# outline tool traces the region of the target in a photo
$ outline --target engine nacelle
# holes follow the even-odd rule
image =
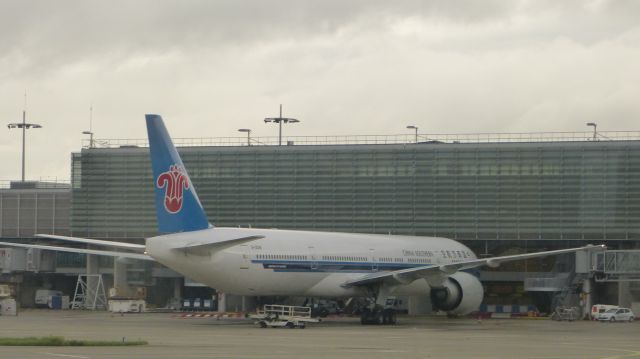
[[[454,315],[466,315],[478,309],[483,299],[484,291],[482,286],[478,278],[466,272],[457,272],[452,275],[444,282],[442,287],[431,289],[431,296],[432,304],[435,310],[440,310],[445,311],[449,314]]]

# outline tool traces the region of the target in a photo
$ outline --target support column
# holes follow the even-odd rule
[[[619,282],[618,283],[618,306],[628,308],[632,307],[631,306],[631,301],[630,282],[626,281],[621,281]]]
[[[182,278],[175,278],[174,280],[173,293],[173,298],[174,298],[179,301],[182,299],[182,293],[183,285]]]
[[[247,312],[255,312],[256,308],[256,297],[250,296],[242,296],[242,302],[241,311],[246,313]]]
[[[114,293],[110,292],[110,296],[123,297],[132,297],[134,293],[133,293],[132,289],[128,284],[127,272],[127,268],[128,260],[123,258],[114,258],[113,277],[113,283]]]
[[[222,292],[218,292],[218,296],[217,294],[218,300],[218,312],[225,312],[227,311],[226,304],[226,294]]]
[[[582,306],[583,319],[590,319],[591,308],[593,304],[593,278],[587,278],[583,281],[582,296],[581,300]]]
[[[98,291],[98,279],[95,277],[88,276],[86,281],[87,289],[87,293],[86,303],[94,303],[96,300],[95,296],[97,295]],[[99,264],[97,255],[92,255],[86,254],[86,274],[99,274]]]

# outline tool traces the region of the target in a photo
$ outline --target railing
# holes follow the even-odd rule
[[[280,317],[278,318],[289,317],[300,317],[311,318],[311,308],[309,307],[294,306],[278,305],[264,305],[263,311],[258,311],[258,314],[262,314],[274,317]]]
[[[594,140],[593,132],[544,132],[522,133],[486,133],[464,134],[417,134],[417,144],[460,143],[506,143],[539,142],[574,142],[597,141],[621,141],[640,140],[640,131],[608,131],[606,132],[599,132]],[[282,145],[352,145],[375,144],[416,144],[416,134],[394,134],[392,135],[355,135],[333,136],[288,136],[282,138]],[[200,146],[247,146],[247,137],[205,137],[203,138],[173,138],[174,143],[179,147]],[[93,139],[93,148],[142,147],[148,147],[148,139]],[[278,145],[279,137],[254,137],[250,139],[251,146],[267,146]],[[86,139],[83,143],[83,148],[89,148],[90,140]]]
[[[38,180],[27,180],[23,182],[18,180],[0,180],[0,189],[66,189],[70,188],[70,180],[66,180],[60,179],[56,177],[42,177]]]

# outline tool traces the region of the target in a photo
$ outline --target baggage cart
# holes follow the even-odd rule
[[[311,308],[309,307],[278,305],[265,305],[262,310],[258,310],[257,314],[251,316],[252,319],[263,328],[271,327],[294,328],[304,329],[308,323],[316,323],[320,321],[311,317]]]

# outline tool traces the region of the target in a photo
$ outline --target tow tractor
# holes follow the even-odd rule
[[[251,318],[255,320],[255,323],[260,325],[261,328],[273,327],[296,328],[304,329],[307,323],[316,323],[320,321],[311,317],[311,308],[309,307],[277,305],[264,305],[263,310],[258,310],[257,314],[251,316]]]

